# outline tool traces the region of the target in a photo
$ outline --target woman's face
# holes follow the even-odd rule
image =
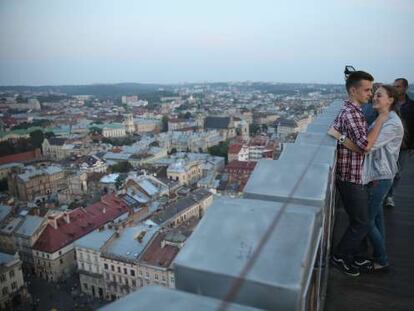
[[[373,100],[373,108],[377,110],[378,111],[387,111],[391,110],[391,107],[393,102],[393,98],[389,96],[387,92],[384,88],[380,87],[381,88],[378,88],[374,95]]]

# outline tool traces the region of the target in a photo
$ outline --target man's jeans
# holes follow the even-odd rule
[[[388,258],[386,254],[385,247],[384,215],[383,214],[383,202],[388,192],[392,185],[392,179],[385,180],[378,180],[368,183],[369,204],[370,226],[369,237],[373,247],[374,251],[373,257],[375,261],[382,265],[388,264]]]
[[[342,238],[337,247],[335,254],[338,257],[343,258],[348,265],[353,262],[355,256],[360,249],[361,242],[367,235],[370,229],[368,202],[368,193],[365,186],[348,182],[337,180],[337,187],[341,197],[345,211],[348,215],[349,220],[349,224]]]

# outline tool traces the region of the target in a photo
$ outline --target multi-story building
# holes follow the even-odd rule
[[[214,129],[219,131],[224,140],[227,140],[236,136],[237,134],[233,118],[231,117],[221,117],[209,116],[205,118],[204,123],[204,128],[207,129]]]
[[[79,167],[82,172],[91,173],[105,173],[107,170],[108,166],[105,161],[99,158],[98,156],[94,155],[89,155],[82,157],[80,161]]]
[[[213,200],[213,194],[207,190],[203,189],[198,189],[188,194],[190,195],[186,197],[178,200],[170,204],[163,209],[155,213],[151,218],[153,222],[163,227],[168,228],[174,228],[194,217],[196,218],[200,218],[204,215],[205,211],[212,202]]]
[[[168,131],[177,131],[190,128],[196,128],[198,124],[196,120],[190,119],[171,118],[171,119],[168,120]]]
[[[105,284],[103,270],[103,265],[101,262],[101,248],[114,236],[115,232],[114,230],[106,229],[98,229],[86,235],[75,242],[75,246],[77,265],[81,287],[81,291],[90,296],[102,299],[108,296],[105,289]]]
[[[157,234],[140,256],[139,261],[139,267],[144,271],[143,276],[146,284],[159,285],[170,288],[175,288],[175,281],[173,265],[173,261],[181,248],[183,247],[186,237],[178,231],[172,230],[173,231],[162,232]]]
[[[16,296],[20,296],[21,299],[27,296],[27,289],[25,286],[22,269],[22,262],[19,257],[17,253],[15,255],[11,255],[4,253],[0,252],[0,310],[14,310],[13,301]]]
[[[136,133],[143,133],[160,132],[162,124],[160,119],[148,118],[135,118],[134,120],[136,131]]]
[[[39,200],[59,191],[67,188],[67,184],[64,171],[61,167],[54,165],[49,165],[51,166],[37,168],[33,166],[26,166],[23,173],[15,173],[9,174],[8,180],[9,190],[11,194],[17,197],[21,200],[28,201]]]
[[[0,229],[0,249],[3,251],[10,253],[15,253],[17,248],[16,247],[15,231],[17,230],[23,221],[23,218],[19,217],[10,217],[2,223],[2,225]]]
[[[123,200],[113,195],[107,195],[102,197],[100,201],[85,208],[79,208],[66,212],[58,212],[48,215],[48,223],[33,247],[33,253],[35,269],[35,273],[39,276],[49,281],[55,281],[64,278],[72,272],[76,268],[74,242],[88,233],[116,219],[128,217],[128,215],[131,210]]]
[[[150,175],[141,175],[137,176],[135,175],[131,175],[127,177],[124,183],[124,188],[128,195],[132,197],[141,203],[147,203],[153,201],[162,196],[169,196],[169,187],[164,183],[155,177]]]
[[[104,124],[102,127],[102,135],[105,137],[122,137],[126,136],[126,131],[124,125],[120,123],[111,123],[107,124]]]
[[[126,228],[121,232],[116,233],[113,237],[102,250],[101,259],[104,277],[106,298],[112,300],[124,296],[138,288],[151,283],[151,279],[148,270],[138,265],[138,258],[142,252],[160,228],[155,225],[145,223],[141,223],[136,225]]]
[[[37,216],[26,215],[23,221],[14,233],[16,247],[24,266],[30,270],[32,270],[34,266],[33,253],[32,248],[35,243],[39,237],[45,227],[47,222],[45,218]]]
[[[202,176],[202,162],[197,160],[192,161],[188,159],[183,158],[178,160],[174,163],[170,164],[167,169],[167,177],[178,182],[183,185],[190,185],[197,182]]]
[[[57,160],[61,160],[66,158],[70,156],[72,152],[73,148],[73,144],[66,144],[66,139],[64,138],[56,137],[52,137],[50,138],[45,138],[42,144],[42,148],[43,156],[48,159]]]

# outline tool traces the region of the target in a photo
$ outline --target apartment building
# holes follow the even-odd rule
[[[36,199],[41,199],[59,191],[67,188],[64,170],[60,167],[55,165],[51,165],[47,167],[39,167],[29,166],[25,167],[23,173],[16,172],[10,173],[8,179],[9,190],[12,196],[13,195],[24,201],[32,201]]]
[[[13,310],[13,300],[16,296],[20,296],[20,298],[24,298],[28,294],[25,285],[23,277],[22,266],[22,262],[19,257],[17,253],[15,255],[11,255],[6,253],[0,252],[0,310]]]
[[[79,208],[66,212],[56,212],[48,216],[48,223],[33,247],[33,253],[35,273],[40,277],[49,281],[55,281],[64,278],[72,272],[76,267],[76,263],[74,242],[90,232],[116,219],[128,217],[130,210],[125,202],[114,195],[110,194],[102,197],[100,201],[85,208]]]

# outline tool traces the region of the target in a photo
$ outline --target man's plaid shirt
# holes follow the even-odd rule
[[[349,139],[354,142],[357,146],[363,150],[365,149],[368,143],[367,138],[367,124],[362,112],[361,107],[357,104],[353,103],[349,101],[345,101],[342,109],[334,121],[332,125],[336,130]],[[346,148],[342,145],[338,143],[337,148],[337,163],[336,170],[337,178],[343,181],[359,184],[362,184],[362,171],[364,155],[350,150]]]

